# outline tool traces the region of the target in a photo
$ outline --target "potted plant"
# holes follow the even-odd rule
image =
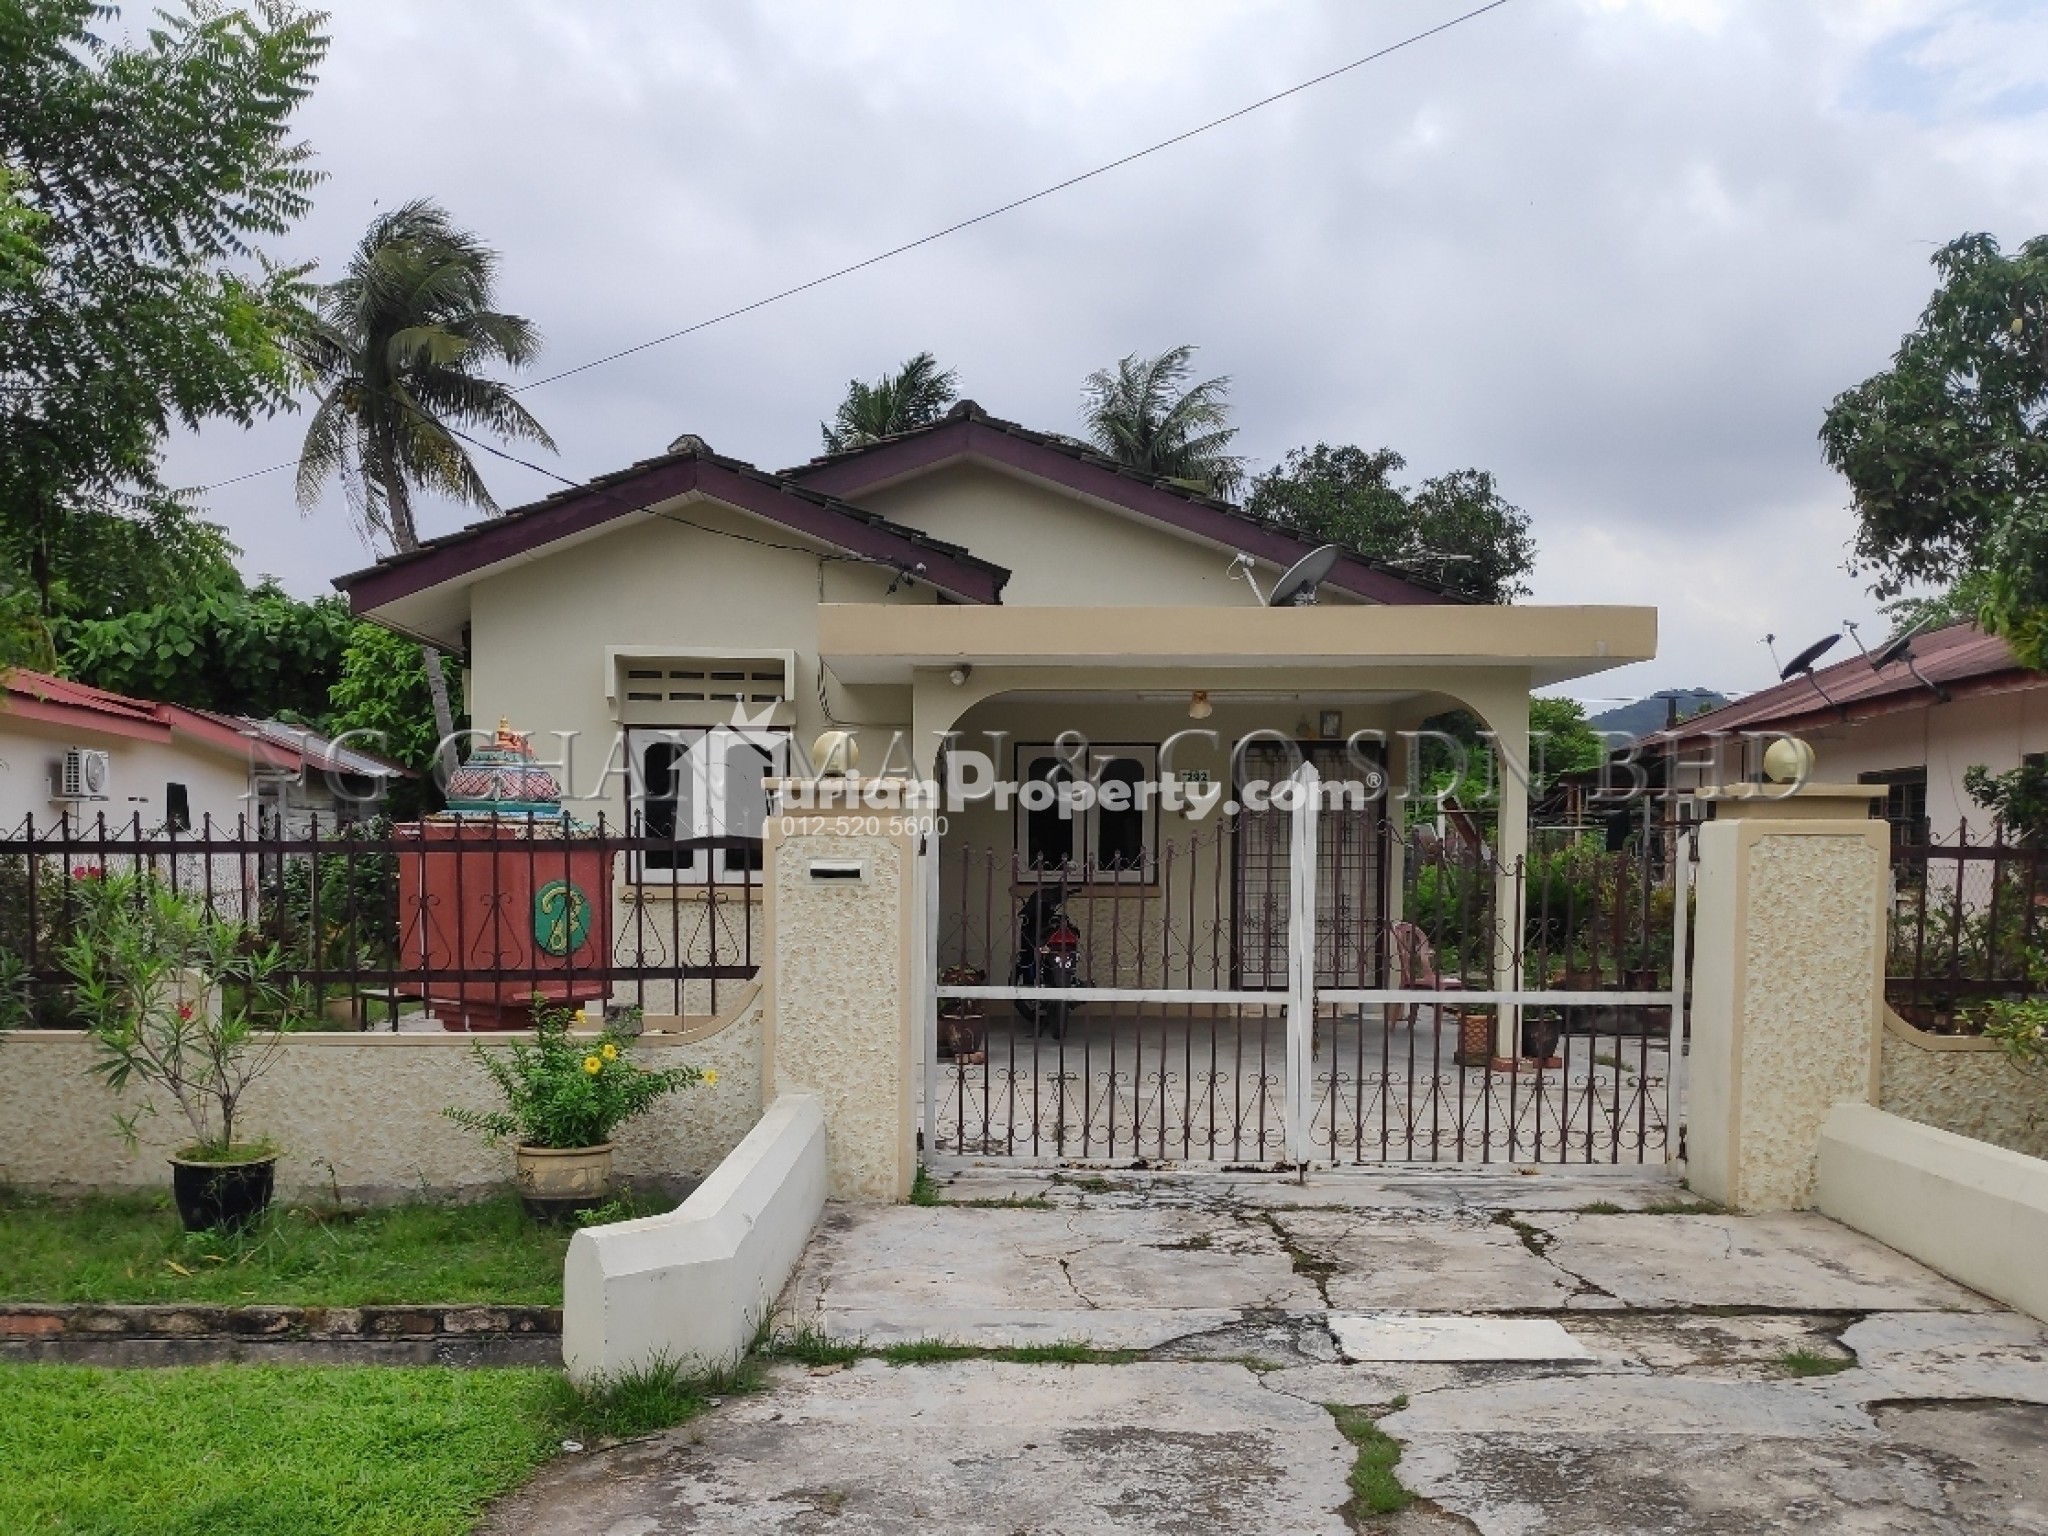
[[[491,1145],[513,1137],[517,1186],[526,1210],[538,1221],[559,1222],[606,1203],[611,1193],[612,1136],[618,1127],[647,1112],[665,1095],[693,1084],[716,1085],[716,1072],[689,1066],[650,1071],[628,1060],[630,1041],[611,1028],[579,1038],[571,1035],[571,1012],[535,994],[533,1043],[515,1041],[500,1049],[474,1045],[480,1065],[505,1100],[505,1109],[486,1113],[449,1107],[443,1113],[458,1124],[481,1133]]]
[[[168,1096],[184,1116],[193,1138],[172,1156],[174,1196],[186,1230],[244,1229],[260,1216],[272,1198],[277,1149],[266,1140],[242,1140],[238,1115],[246,1089],[278,1060],[284,1028],[309,1011],[302,987],[281,982],[284,959],[277,946],[259,946],[250,928],[218,916],[194,895],[173,889],[149,874],[93,871],[79,879],[73,932],[59,954],[98,1055],[91,1070],[119,1095],[135,1080]],[[140,1114],[157,1112],[154,1100],[116,1122],[132,1146]]]
[[[980,1002],[973,999],[941,999],[938,1008],[938,1049],[940,1054],[950,1056],[963,1065],[985,1060],[985,1014]],[[957,964],[941,968],[940,983],[946,986],[982,986],[987,980],[986,972],[979,967]]]

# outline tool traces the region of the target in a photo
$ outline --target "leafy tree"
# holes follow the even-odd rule
[[[833,454],[935,423],[958,397],[956,370],[941,370],[931,352],[921,352],[871,385],[852,379],[832,421],[820,424],[825,451]]]
[[[1995,775],[1983,764],[1965,769],[1964,789],[1978,805],[1993,813],[2005,837],[2026,847],[2048,846],[2048,761],[2032,756],[2015,769]]]
[[[78,680],[114,691],[220,713],[292,718],[319,727],[327,719],[330,692],[343,672],[344,653],[356,627],[342,599],[329,597],[308,604],[293,598],[270,579],[246,591],[238,580],[211,590],[193,592],[171,602],[110,617],[59,624],[64,668]]]
[[[159,450],[170,426],[221,418],[247,423],[288,403],[298,377],[289,341],[305,320],[304,269],[273,266],[253,242],[285,233],[309,206],[309,149],[289,136],[291,119],[325,51],[324,16],[270,0],[231,10],[208,0],[172,0],[143,35],[112,40],[95,31],[116,13],[96,0],[10,0],[0,14],[0,282],[0,512],[47,614],[53,611],[57,555],[72,521],[95,512],[123,511],[158,491]]]
[[[388,808],[393,818],[404,819],[436,800],[432,775],[439,737],[435,730],[422,647],[375,625],[358,622],[352,628],[329,699],[328,727],[336,734],[361,733],[350,737],[351,744],[385,757],[422,775],[418,780],[391,782]],[[464,706],[458,691],[451,704],[459,717]]]
[[[1933,256],[1942,282],[1886,369],[1833,400],[1819,434],[1825,457],[1848,480],[1859,521],[1855,555],[1874,575],[1877,595],[1892,598],[1911,585],[1975,581],[1980,623],[2006,638],[2025,666],[2048,666],[2048,236],[2036,237],[2008,256],[1990,235],[1972,233],[1950,243]]]
[[[1530,592],[1526,580],[1537,555],[1527,514],[1500,495],[1492,474],[1478,470],[1453,471],[1406,490],[1393,479],[1407,463],[1396,451],[1319,443],[1312,448],[1291,450],[1279,466],[1253,480],[1246,502],[1247,510],[1276,525],[1318,542],[1335,542],[1379,563],[1434,575],[1455,592],[1484,602],[1507,603]]]
[[[494,514],[498,509],[457,432],[469,427],[554,448],[553,441],[507,385],[477,371],[494,361],[522,367],[539,353],[539,333],[527,319],[493,310],[498,256],[435,204],[419,199],[375,219],[351,256],[343,278],[322,290],[309,353],[321,394],[301,451],[298,473],[299,503],[310,508],[331,476],[340,478],[354,515],[369,534],[405,553],[420,545],[411,491],[429,489]],[[442,741],[454,732],[454,710],[439,652],[429,646],[422,653],[433,721]]]
[[[239,553],[221,526],[196,516],[190,504],[176,497],[158,495],[140,499],[131,514],[86,509],[60,526],[50,544],[50,617],[61,630],[64,621],[105,618],[177,602],[194,594],[242,587],[233,559]],[[14,557],[25,561],[27,551],[19,530],[0,523],[0,569]]]
[[[1191,384],[1193,345],[1181,345],[1150,359],[1128,354],[1113,368],[1090,373],[1083,388],[1083,415],[1088,439],[1102,452],[1131,469],[1181,482],[1204,493],[1225,497],[1233,495],[1243,479],[1243,459],[1227,451],[1237,432],[1229,423],[1227,375]]]
[[[1532,773],[1540,790],[1564,774],[1598,769],[1607,758],[1607,744],[1589,723],[1583,706],[1576,700],[1565,698],[1531,698],[1530,717]]]

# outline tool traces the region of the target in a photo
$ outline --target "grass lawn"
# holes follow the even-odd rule
[[[62,1200],[0,1191],[0,1300],[55,1302],[188,1302],[344,1306],[404,1303],[559,1304],[568,1230],[538,1226],[525,1217],[514,1195],[466,1205],[418,1205],[338,1213],[279,1207],[243,1236],[183,1233],[168,1196],[112,1196]]]
[[[0,1364],[0,1530],[14,1536],[455,1536],[470,1531],[485,1501],[512,1487],[556,1451],[571,1394],[557,1374],[536,1370],[209,1367],[133,1370]]]

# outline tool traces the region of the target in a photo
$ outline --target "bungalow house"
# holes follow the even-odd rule
[[[1760,751],[1775,736],[1793,736],[1813,746],[1822,779],[1884,786],[1872,812],[1891,822],[1896,843],[1925,842],[1930,835],[1951,839],[1966,818],[1977,836],[1989,830],[1989,814],[1971,801],[1963,786],[1964,771],[1975,765],[2003,773],[2048,750],[2048,675],[2021,667],[2004,640],[1959,622],[1913,638],[1909,654],[1885,661],[1885,650],[1853,657],[1788,680],[1645,738],[1639,754],[1669,762],[1673,786],[1681,790],[1760,776]]]
[[[1528,691],[1653,655],[1655,612],[1637,607],[1475,607],[1414,576],[1344,554],[1310,588],[1313,606],[1264,606],[1278,576],[1311,552],[1309,544],[1182,484],[1131,471],[1068,439],[1030,430],[963,402],[934,425],[769,474],[684,436],[667,452],[337,579],[356,614],[460,656],[475,720],[510,719],[553,764],[575,813],[688,835],[759,828],[763,780],[828,728],[854,733],[863,774],[930,777],[978,752],[990,777],[1019,784],[1070,779],[1179,782],[1231,790],[1310,758],[1370,798],[1325,816],[1322,837],[1368,900],[1389,857],[1378,796],[1404,782],[1400,732],[1461,703],[1500,733],[1503,853],[1522,846]],[[1250,810],[1220,843],[1211,834],[1224,819],[1150,800],[1063,817],[990,794],[947,815],[940,839],[946,850],[980,850],[1002,906],[1034,870],[1144,900],[1159,893],[1161,853],[1208,837],[1222,862],[1215,885],[1195,897],[1190,929],[1236,957],[1279,953],[1259,927],[1275,909],[1286,867]],[[694,886],[749,880],[746,849],[642,858],[621,880],[628,903],[686,900]],[[707,776],[689,761],[738,710],[768,746]],[[1238,971],[1247,986],[1276,981],[1277,958]],[[954,912],[967,897],[951,864],[941,902]],[[1374,912],[1355,906],[1335,922],[1369,923]]]
[[[5,678],[5,705],[0,710],[0,828],[17,837],[31,818],[41,835],[67,819],[73,835],[88,834],[103,817],[110,834],[155,837],[175,832],[232,836],[235,829],[303,831],[314,814],[328,825],[373,813],[392,776],[406,773],[395,765],[283,722],[249,719],[134,698],[28,669],[14,669]]]

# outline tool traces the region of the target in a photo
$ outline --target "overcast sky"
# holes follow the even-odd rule
[[[1535,521],[1537,602],[1653,602],[1662,613],[1660,659],[1567,689],[1594,701],[1678,685],[1749,691],[1773,679],[1760,637],[1772,629],[1794,646],[1875,609],[1843,564],[1852,519],[1814,440],[1828,399],[1883,365],[1930,292],[1932,249],[1963,231],[1989,230],[2009,247],[2048,226],[2048,7],[2019,0],[1514,0],[1496,11],[1147,160],[865,272],[526,396],[559,442],[558,471],[581,478],[659,451],[682,430],[771,469],[807,458],[844,384],[930,348],[989,410],[1047,430],[1075,431],[1081,377],[1122,354],[1194,342],[1204,371],[1224,373],[1255,469],[1315,440],[1393,446],[1416,477],[1482,466]],[[745,303],[1111,159],[1455,16],[1477,1],[1129,0],[816,4],[331,0],[333,48],[301,123],[329,180],[282,254],[334,270],[376,209],[431,195],[503,252],[503,304],[541,325],[549,373]],[[282,472],[213,490],[206,499],[259,571],[308,596],[368,558],[338,499],[303,519]],[[304,415],[176,443],[172,482],[205,485],[291,458]],[[507,507],[555,488],[530,472],[485,459],[484,475]],[[473,514],[429,504],[423,532],[455,527]]]

